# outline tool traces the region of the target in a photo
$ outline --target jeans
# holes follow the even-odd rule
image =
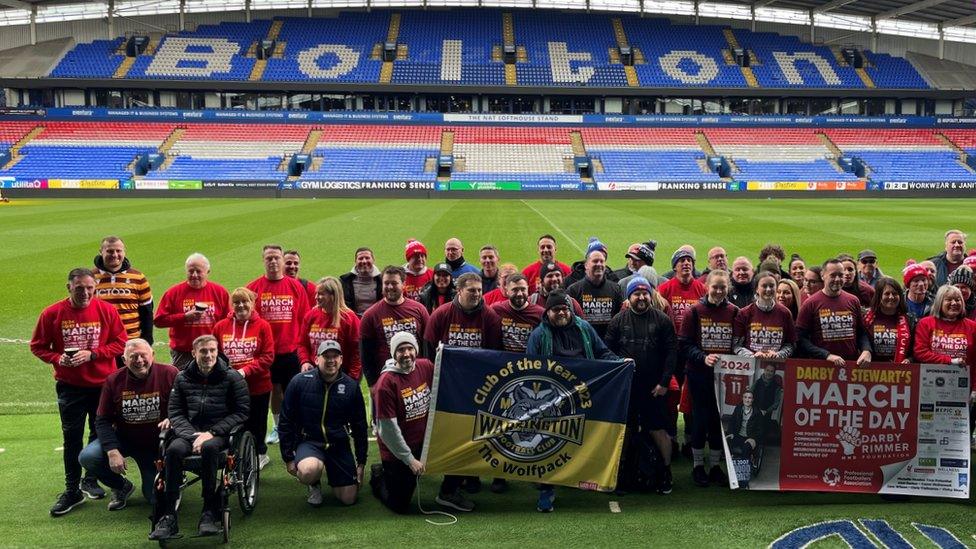
[[[94,423],[100,396],[101,388],[78,387],[58,381],[56,385],[57,399],[62,428],[63,442],[63,460],[65,476],[65,486],[68,491],[78,490],[82,474],[82,467],[78,460],[84,444],[84,430],[87,421],[89,432],[89,443],[97,439]]]
[[[109,460],[106,452],[102,448],[100,441],[96,440],[86,446],[82,451],[79,457],[80,464],[91,473],[95,475],[101,483],[114,490],[120,490],[124,485],[124,477],[112,471],[109,466]],[[147,501],[153,502],[154,498],[153,484],[156,473],[155,463],[156,455],[153,450],[143,449],[137,452],[123,445],[118,449],[124,457],[133,457],[139,469],[141,477],[141,490]]]

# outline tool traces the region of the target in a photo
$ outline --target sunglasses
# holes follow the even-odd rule
[[[860,262],[864,264],[874,264],[876,263],[876,259],[874,258],[864,258],[866,259],[862,259]]]

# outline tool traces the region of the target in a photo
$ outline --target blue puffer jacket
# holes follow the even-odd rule
[[[349,436],[353,439],[357,464],[365,464],[368,444],[365,405],[359,383],[340,371],[338,378],[330,384],[326,384],[316,368],[296,376],[290,381],[284,397],[279,420],[278,430],[280,441],[280,449],[283,461],[288,462],[295,460],[295,451],[300,443],[307,442],[325,447],[336,444],[348,445]]]

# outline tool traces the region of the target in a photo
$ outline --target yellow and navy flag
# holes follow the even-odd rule
[[[426,463],[427,472],[500,478],[562,485],[592,490],[609,491],[614,490],[625,429],[633,366],[631,362],[572,359],[561,357],[543,357],[489,350],[442,347],[437,356],[430,410],[422,458]]]

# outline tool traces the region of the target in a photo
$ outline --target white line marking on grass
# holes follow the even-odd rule
[[[38,407],[49,406],[56,403],[56,400],[52,399],[51,401],[41,401],[19,402],[0,402],[0,408],[21,407]]]
[[[529,204],[524,200],[520,200],[523,204],[542,218],[548,223],[567,241],[581,254],[585,254],[585,250],[582,248],[560,228],[541,212],[531,205]]]
[[[64,449],[64,447],[62,446],[58,447],[57,447],[53,450],[56,452],[63,451]]]
[[[620,513],[621,509],[619,503],[616,501],[610,501],[609,504],[609,508],[611,513]]]
[[[0,344],[16,344],[21,345],[30,343],[30,341],[25,339],[12,338],[0,338]]]
[[[5,448],[0,448],[0,454],[4,453],[6,451]]]

